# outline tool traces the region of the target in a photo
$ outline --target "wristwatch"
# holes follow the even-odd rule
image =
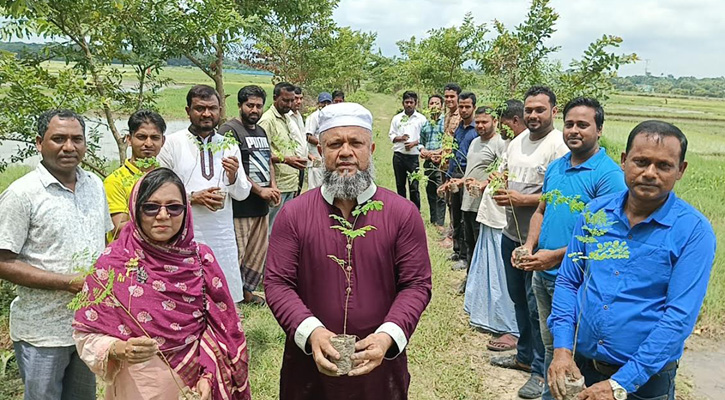
[[[626,400],[627,398],[627,391],[618,383],[614,380],[612,379],[607,380],[610,384],[613,392],[613,396],[615,400]]]

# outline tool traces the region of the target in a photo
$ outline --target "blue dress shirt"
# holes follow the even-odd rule
[[[571,165],[571,152],[553,161],[546,170],[542,192],[547,193],[553,190],[559,190],[562,196],[571,197],[579,196],[578,201],[588,204],[592,199],[627,190],[622,169],[606,153],[603,147],[599,151],[582,164],[575,166]],[[568,204],[550,204],[546,204],[538,245],[538,249],[555,250],[567,246],[572,238],[572,231],[581,213],[571,210]],[[556,280],[558,267],[543,271],[542,276],[550,280]]]
[[[453,151],[454,157],[450,159],[448,170],[449,177],[457,172],[461,175],[463,175],[466,169],[467,161],[467,154],[471,143],[478,135],[475,129],[475,123],[472,121],[470,125],[465,126],[462,120],[455,132],[454,139],[458,146],[458,148]]]
[[[599,244],[613,240],[625,241],[629,249],[629,258],[579,261],[575,263],[567,256],[561,266],[556,282],[551,315],[547,322],[554,337],[554,347],[572,349],[575,335],[575,325],[580,312],[581,318],[577,340],[577,353],[591,359],[622,366],[612,378],[630,392],[634,392],[669,362],[677,360],[681,357],[685,340],[693,329],[706,292],[715,253],[716,239],[709,221],[697,210],[671,193],[664,204],[643,221],[631,228],[624,207],[629,191],[594,199],[587,207],[593,212],[604,210],[610,223],[605,234],[597,238]],[[579,252],[589,255],[596,249],[597,243],[585,245],[573,236],[566,253]],[[585,222],[582,215],[574,228],[574,235],[585,235],[582,226]]]

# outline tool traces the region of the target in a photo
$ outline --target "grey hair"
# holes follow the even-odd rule
[[[37,123],[37,128],[38,136],[44,138],[45,134],[52,119],[57,116],[60,119],[74,119],[78,121],[81,126],[84,137],[85,135],[85,122],[83,117],[79,114],[71,110],[67,109],[52,109],[47,111],[46,111],[39,115]]]

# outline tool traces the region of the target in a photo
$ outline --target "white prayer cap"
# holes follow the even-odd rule
[[[372,131],[372,113],[360,104],[349,102],[342,102],[344,103],[330,104],[319,111],[319,123],[318,130],[320,133],[333,128],[344,126],[357,126]]]

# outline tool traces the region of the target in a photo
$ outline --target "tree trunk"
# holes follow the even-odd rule
[[[217,42],[215,43],[216,55],[216,68],[213,79],[215,83],[215,87],[220,97],[220,124],[226,122],[226,96],[224,88],[223,73],[223,68],[224,54],[223,47],[220,43],[224,40],[221,34],[217,36]]]

